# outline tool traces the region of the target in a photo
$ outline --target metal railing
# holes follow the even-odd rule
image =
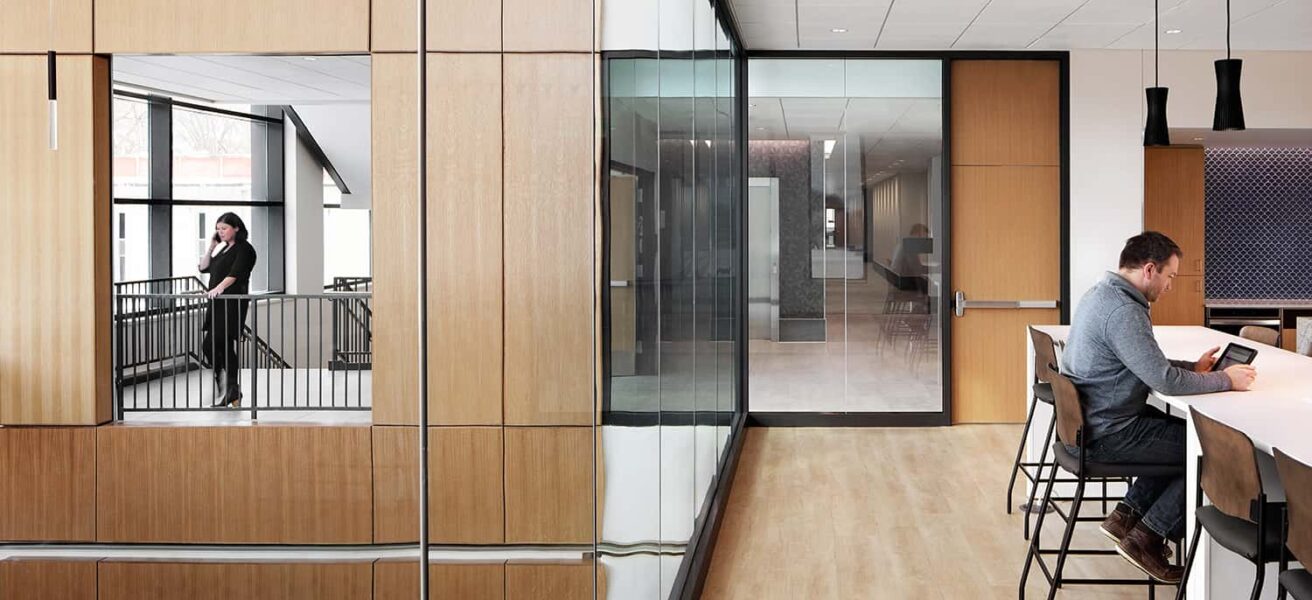
[[[249,411],[254,419],[263,410],[370,410],[371,371],[369,362],[356,362],[348,368],[334,368],[348,354],[337,354],[337,341],[367,337],[372,298],[368,292],[338,292],[315,294],[224,295],[214,299],[195,293],[120,293],[114,298],[115,372],[117,417],[129,412],[217,410]]]
[[[328,368],[335,370],[350,370],[371,369],[372,359],[372,314],[370,301],[367,297],[365,300],[347,300],[333,303],[333,316],[332,359]],[[367,293],[372,291],[372,277],[333,277],[333,283],[325,287],[328,292],[344,292]]]

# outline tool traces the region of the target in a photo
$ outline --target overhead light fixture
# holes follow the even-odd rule
[[[308,61],[317,61],[317,57],[309,56],[305,56],[304,55],[303,60]]]
[[[824,153],[824,158],[829,159],[836,145],[836,140],[828,139],[823,141]]]
[[[1179,29],[1167,29],[1165,32],[1166,34],[1171,35],[1179,34],[1183,31]]]
[[[1226,32],[1227,54],[1226,59],[1215,61],[1215,70],[1217,81],[1217,93],[1214,114],[1213,130],[1246,130],[1240,90],[1242,60],[1231,58],[1231,29],[1230,0],[1226,0]]]
[[[1147,116],[1144,133],[1143,146],[1170,146],[1169,131],[1167,120],[1167,100],[1169,89],[1159,85],[1159,36],[1155,33],[1154,44],[1154,86],[1146,88]],[[1154,0],[1155,20],[1155,31],[1160,31],[1157,22],[1159,17],[1158,10],[1158,0]]]
[[[1194,137],[1193,140],[1196,141],[1204,141],[1205,138],[1201,137]]]
[[[838,34],[846,33],[849,31],[848,30],[844,28],[834,28],[830,30],[832,31],[830,32]]]

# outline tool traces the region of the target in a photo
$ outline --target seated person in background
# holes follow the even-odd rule
[[[1186,430],[1184,422],[1167,416],[1146,405],[1150,389],[1172,396],[1248,389],[1257,374],[1250,365],[1236,365],[1219,372],[1210,372],[1218,348],[1209,349],[1195,362],[1168,360],[1156,342],[1149,316],[1149,305],[1170,290],[1183,252],[1164,234],[1149,231],[1129,239],[1121,253],[1118,272],[1108,272],[1079,302],[1062,359],[1062,367],[1081,395],[1088,439],[1084,440],[1088,460],[1102,462],[1160,464],[1184,463],[1186,455]],[[1117,552],[1149,575],[1166,583],[1178,583],[1184,568],[1171,565],[1166,540],[1182,539],[1185,510],[1185,481],[1182,475],[1174,477],[1139,477],[1122,500],[1100,529],[1118,543]]]

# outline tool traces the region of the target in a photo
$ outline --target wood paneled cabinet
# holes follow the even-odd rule
[[[1178,244],[1183,254],[1174,290],[1163,295],[1152,311],[1153,323],[1159,325],[1204,325],[1205,236],[1204,232],[1205,202],[1204,149],[1199,146],[1145,147],[1144,180],[1145,199],[1144,210],[1144,229],[1162,232]]]
[[[1151,308],[1151,317],[1154,325],[1204,325],[1205,319],[1203,276],[1178,276],[1175,280],[1172,290],[1161,295]]]

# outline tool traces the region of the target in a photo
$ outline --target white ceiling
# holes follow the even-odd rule
[[[1002,50],[1149,49],[1153,47],[1153,0],[728,0],[748,49]],[[1232,47],[1241,50],[1312,50],[1312,0],[1231,0]],[[1160,0],[1162,49],[1225,49],[1225,0]]]
[[[131,56],[115,55],[113,59],[114,82],[198,100],[227,104],[321,104],[370,102],[370,60],[368,56],[273,56],[201,55],[179,56]]]

